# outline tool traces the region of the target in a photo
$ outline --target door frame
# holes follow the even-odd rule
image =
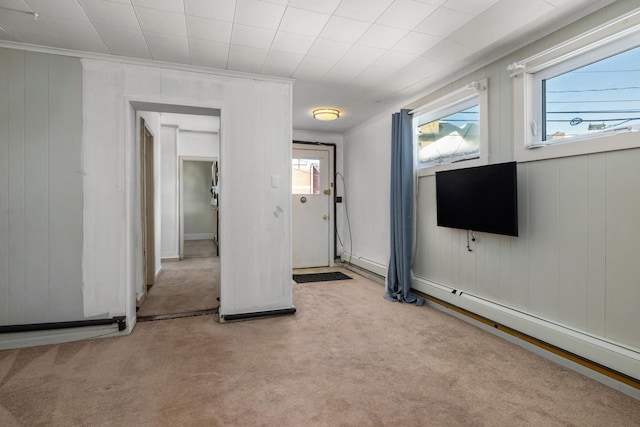
[[[184,193],[183,169],[185,160],[186,161],[219,162],[219,158],[215,157],[185,156],[179,156],[178,187],[178,200],[179,212],[178,216],[179,228],[178,238],[179,240],[179,258],[180,260],[184,259],[184,199],[183,201]],[[219,241],[220,232],[217,228],[216,233]]]
[[[293,157],[293,150],[297,149],[301,150],[328,151],[329,155],[329,187],[331,190],[331,196],[329,200],[329,218],[331,219],[329,222],[329,238],[327,252],[328,250],[329,267],[335,267],[335,255],[337,252],[335,233],[337,221],[335,213],[336,211],[336,204],[335,200],[336,194],[335,173],[336,169],[336,160],[335,158],[336,144],[330,143],[309,142],[293,140],[292,143],[292,159]],[[293,235],[291,239],[295,238]]]
[[[140,200],[141,206],[140,213],[142,241],[141,249],[142,251],[142,281],[141,294],[138,299],[138,304],[142,303],[146,297],[148,290],[155,282],[156,271],[155,258],[155,186],[154,178],[155,174],[154,155],[155,151],[154,142],[154,134],[147,124],[144,118],[140,116],[140,132],[139,137],[140,159]]]

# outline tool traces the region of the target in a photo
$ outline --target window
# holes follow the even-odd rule
[[[479,156],[479,109],[477,103],[468,108],[423,124],[419,124],[417,128],[418,150],[418,159],[419,163],[441,164],[447,161],[453,161],[470,157],[474,158]]]
[[[457,168],[453,164],[465,160],[464,167],[482,164],[486,164],[487,155],[486,151],[486,87],[487,83],[485,79],[481,82],[474,82],[463,88],[449,94],[413,111],[414,117],[415,139],[417,166],[421,171],[419,175],[427,175],[439,170]]]
[[[640,44],[638,37],[640,30],[640,9],[552,48],[510,66],[514,80],[514,117],[515,141],[514,152],[516,160],[523,161],[592,153],[640,146],[637,136],[632,134],[640,129]]]
[[[320,159],[314,159],[294,158],[292,161],[292,194],[315,195],[320,194]]]

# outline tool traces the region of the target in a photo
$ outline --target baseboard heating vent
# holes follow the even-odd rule
[[[10,325],[0,326],[0,333],[11,333],[37,331],[62,329],[108,325],[117,323],[119,331],[124,331],[126,328],[126,316],[116,316],[109,319],[94,319],[75,321],[40,323],[30,324]]]
[[[224,322],[242,320],[247,320],[256,318],[265,317],[295,314],[296,310],[295,307],[285,309],[273,310],[257,312],[244,313],[234,314],[221,315],[220,320]]]

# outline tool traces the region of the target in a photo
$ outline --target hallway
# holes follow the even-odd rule
[[[137,313],[138,321],[151,320],[150,317],[161,316],[167,316],[174,317],[179,314],[197,312],[216,309],[219,304],[216,299],[219,294],[220,268],[220,259],[216,254],[216,247],[212,240],[192,240],[184,242],[184,259],[176,262],[163,262],[162,271],[155,283],[149,290],[146,298]]]

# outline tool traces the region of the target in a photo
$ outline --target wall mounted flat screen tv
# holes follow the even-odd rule
[[[436,172],[437,225],[447,227],[513,236],[518,236],[517,189],[517,171],[516,162],[509,162],[476,167]]]

